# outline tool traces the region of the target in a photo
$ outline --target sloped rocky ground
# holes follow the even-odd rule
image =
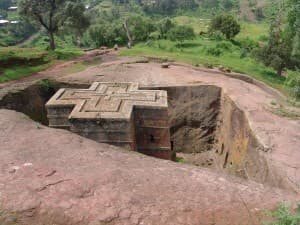
[[[1,143],[0,160],[0,197],[2,210],[11,211],[18,211],[16,215],[18,224],[45,224],[70,224],[180,224],[220,224],[224,225],[245,224],[260,224],[261,211],[273,207],[278,202],[285,200],[294,200],[296,196],[283,191],[252,182],[248,182],[223,174],[219,174],[192,166],[156,159],[91,141],[66,131],[51,129],[32,121],[23,114],[6,110],[0,110],[0,139]]]
[[[104,63],[90,67],[79,73],[60,77],[58,68],[42,72],[22,81],[1,85],[0,98],[10,91],[25,88],[30,82],[43,78],[49,78],[68,83],[89,84],[95,81],[131,81],[138,82],[143,86],[214,85],[222,88],[222,95],[231,99],[239,110],[243,111],[250,128],[262,147],[256,150],[259,154],[252,155],[252,158],[264,157],[264,161],[253,166],[249,171],[261,178],[254,176],[242,179],[228,175],[225,170],[211,170],[190,165],[161,160],[126,151],[116,147],[97,143],[63,130],[51,129],[33,121],[22,113],[4,109],[0,109],[0,224],[48,225],[53,224],[86,224],[90,225],[101,224],[123,224],[158,225],[162,224],[203,225],[250,225],[261,224],[264,209],[272,209],[281,201],[299,202],[300,170],[300,120],[281,117],[268,110],[271,102],[282,102],[281,97],[270,89],[217,73],[179,65],[173,65],[168,69],[162,69],[158,63],[133,63],[137,60],[125,58],[119,58],[111,54],[103,58]],[[263,174],[260,166],[265,165]]]

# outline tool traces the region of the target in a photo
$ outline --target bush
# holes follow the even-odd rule
[[[228,40],[232,39],[239,33],[241,28],[239,23],[237,21],[232,15],[228,14],[221,14],[212,19],[210,26],[210,32],[219,31],[223,34],[225,35],[225,36]]]
[[[267,42],[268,40],[268,36],[266,35],[260,35],[258,39],[259,41],[263,42]]]
[[[40,83],[38,83],[42,91],[48,92],[49,90],[53,88],[53,85],[49,79],[43,79],[38,82]]]
[[[202,65],[206,68],[213,69],[214,67],[214,65],[210,63],[205,63]]]
[[[248,51],[244,49],[241,49],[240,58],[243,59],[241,58],[246,58],[248,55]]]
[[[249,52],[251,52],[253,49],[258,47],[258,43],[252,40],[253,39],[246,38],[245,39],[241,39],[237,42],[235,42],[237,45],[243,49],[244,49]]]
[[[194,29],[188,26],[180,25],[181,26],[176,26],[170,30],[168,34],[168,38],[173,41],[177,41],[180,42],[180,47],[182,47],[183,41],[186,40],[190,40],[194,38],[195,36]]]
[[[288,71],[288,75],[286,81],[285,80],[285,85],[291,88],[292,88],[292,90],[291,95],[297,99],[300,99],[300,71]]]
[[[213,31],[215,32],[211,32],[210,35],[210,39],[213,40],[220,41],[225,40],[225,36],[219,31]]]
[[[268,213],[269,214],[270,214],[274,221],[265,223],[265,224],[270,225],[296,225],[300,224],[300,205],[298,205],[298,207],[296,210],[295,214],[293,214],[291,213],[288,205],[286,204],[280,204],[276,211]]]
[[[156,31],[149,34],[149,39],[152,40],[159,40],[160,38],[160,32]]]
[[[229,51],[230,50],[232,49],[232,44],[229,42],[223,41],[219,43],[217,43],[216,48],[218,48]]]
[[[207,49],[206,52],[208,55],[212,55],[218,57],[222,54],[224,53],[221,51],[222,50],[216,47],[211,47]]]

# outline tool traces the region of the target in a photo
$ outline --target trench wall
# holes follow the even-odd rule
[[[144,87],[141,89],[159,89],[168,91],[169,111],[169,122],[172,145],[178,155],[183,154],[185,162],[194,164],[198,166],[210,167],[217,170],[228,173],[247,179],[289,189],[294,189],[292,185],[278,166],[273,164],[268,158],[268,152],[265,152],[263,147],[256,138],[255,135],[251,129],[246,115],[227,95],[223,93],[221,88],[209,85],[201,85],[199,86],[155,87]],[[44,85],[40,83],[33,84],[21,90],[10,91],[0,98],[0,108],[4,108],[18,111],[26,114],[34,120],[48,126],[45,104],[58,89],[63,87],[82,88],[86,88],[90,85],[56,83],[51,81],[50,85]]]

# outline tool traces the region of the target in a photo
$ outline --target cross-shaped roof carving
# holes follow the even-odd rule
[[[52,108],[71,106],[75,106],[69,117],[71,119],[130,119],[134,107],[157,108],[168,108],[167,96],[167,92],[160,90],[139,90],[138,83],[114,83],[94,82],[89,89],[60,89],[46,104],[47,108]]]

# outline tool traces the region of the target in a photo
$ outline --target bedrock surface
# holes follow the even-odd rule
[[[21,224],[61,224],[159,224],[187,224],[191,225],[208,224],[252,224],[260,224],[261,210],[272,208],[278,202],[285,200],[296,200],[299,196],[253,182],[246,181],[223,174],[218,174],[205,169],[200,169],[194,166],[178,164],[173,162],[161,160],[126,151],[106,144],[100,144],[63,130],[52,129],[41,125],[33,121],[23,114],[8,110],[0,110],[0,140],[1,144],[0,159],[0,204],[3,211],[17,212],[17,221]],[[8,213],[5,221],[10,221]]]

